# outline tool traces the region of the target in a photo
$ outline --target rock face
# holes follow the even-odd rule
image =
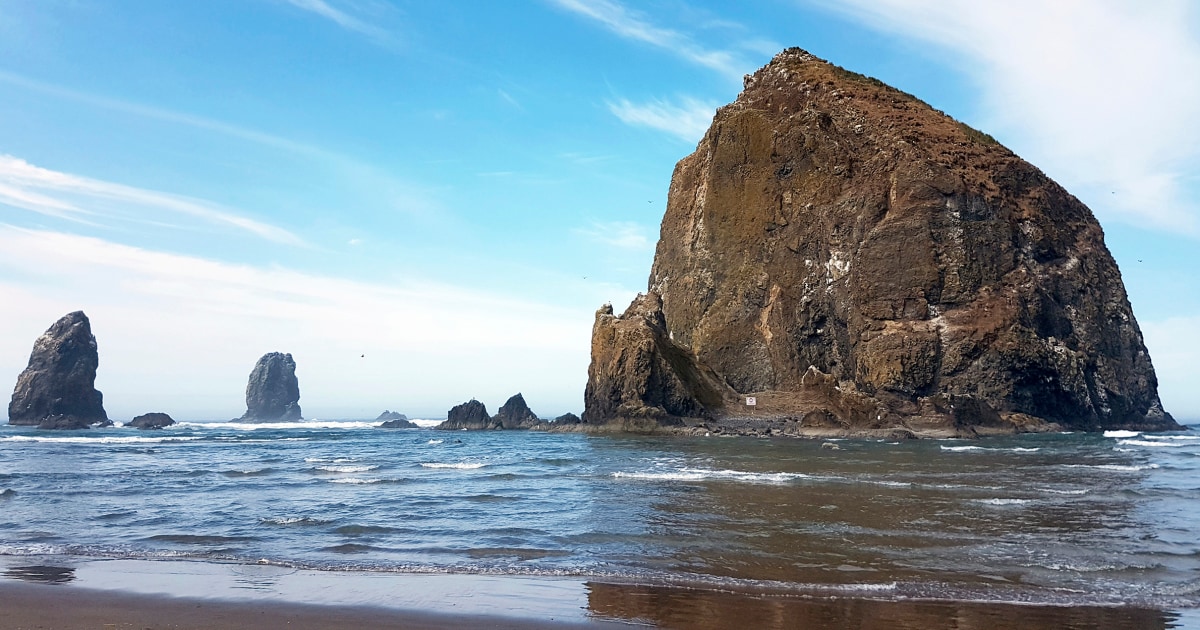
[[[535,427],[542,422],[529,408],[520,392],[508,399],[493,418],[493,424],[498,424],[500,429],[527,429]]]
[[[385,410],[375,419],[378,421],[408,420],[408,417],[404,414],[398,412],[394,412],[389,410]]]
[[[126,426],[136,428],[142,430],[155,430],[164,428],[175,424],[175,420],[165,413],[153,412],[134,417]]]
[[[1170,429],[1178,427],[1159,402],[1156,377],[1117,269],[1093,215],[1080,201],[990,137],[964,125],[906,94],[797,50],[789,48],[747,79],[737,101],[720,109],[695,152],[676,164],[647,292],[618,317],[608,305],[596,313],[583,421],[590,424],[647,420],[662,424],[768,423],[786,432],[910,431],[919,435],[953,435],[1030,430]]]
[[[81,310],[63,316],[36,340],[26,369],[19,376],[8,408],[9,424],[35,426],[46,429],[80,429],[109,422],[102,404],[102,394],[94,388],[98,359],[97,343],[91,331],[90,322]]]
[[[473,399],[450,409],[447,415],[447,420],[435,427],[440,430],[479,430],[500,428],[490,417],[484,404]]]
[[[581,424],[581,419],[574,413],[569,412],[554,419],[554,425],[574,425]]]
[[[295,373],[296,365],[291,354],[273,352],[263,355],[257,362],[249,377],[246,393],[247,410],[240,420],[251,422],[271,422],[301,420],[301,409],[298,402],[300,396],[297,379]]]

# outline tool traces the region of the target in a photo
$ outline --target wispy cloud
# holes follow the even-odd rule
[[[531,403],[565,410],[577,407],[587,362],[591,303],[575,310],[452,285],[408,278],[372,283],[281,268],[233,264],[127,246],[100,239],[47,231],[20,229],[0,224],[0,295],[6,296],[5,329],[27,332],[0,337],[0,377],[16,379],[33,339],[61,314],[81,308],[90,315],[103,354],[99,382],[111,413],[135,413],[153,407],[228,418],[240,411],[246,375],[258,355],[273,350],[292,352],[298,360],[304,407],[309,414],[325,409],[338,413],[363,405],[373,415],[384,408],[419,400],[439,411],[473,396],[497,405],[515,391],[524,391]]]
[[[1182,1],[1135,3],[1106,0],[1011,0],[1007,2],[959,2],[955,0],[808,0],[866,22],[879,30],[896,33],[944,49],[982,87],[981,120],[975,122],[1054,176],[1101,214],[1200,235],[1200,124],[1200,116],[1200,6]]]
[[[234,228],[270,241],[292,245],[303,245],[302,239],[285,229],[246,217],[211,202],[79,176],[43,168],[9,155],[0,155],[0,204],[59,218],[95,223],[103,219],[120,219],[161,224],[158,215],[163,211],[197,219],[210,224]]]
[[[676,30],[655,25],[647,16],[629,8],[614,0],[548,0],[554,4],[599,23],[617,35],[662,49],[687,61],[716,71],[739,82],[744,74],[754,69],[753,62],[743,58],[733,51],[707,47],[699,43],[691,36]]]
[[[165,122],[183,125],[232,137],[310,157],[327,157],[332,155],[317,147],[265,132],[204,117],[100,95],[83,92],[33,79],[0,69],[0,81],[26,89],[92,106]]]
[[[343,9],[336,7],[326,0],[284,0],[290,5],[317,15],[333,22],[342,28],[365,35],[381,43],[391,43],[391,36],[389,32],[370,22],[365,18],[360,18],[350,13],[358,8]]]
[[[353,190],[371,190],[371,198],[385,202],[390,210],[395,210],[414,215],[428,217],[441,212],[441,206],[420,186],[404,180],[374,165],[334,151],[263,131],[202,116],[81,91],[32,79],[18,74],[0,70],[0,83],[6,83],[26,89],[95,107],[215,133],[275,150],[320,164],[331,171],[336,179],[345,180]]]
[[[589,226],[575,229],[575,232],[595,242],[625,250],[638,251],[644,251],[653,247],[654,243],[647,234],[648,230],[646,226],[633,222],[615,221],[613,222],[593,222]]]
[[[625,99],[607,103],[610,111],[626,124],[651,128],[668,133],[685,142],[695,144],[710,127],[717,105],[690,97],[682,97],[679,104],[657,99],[647,103],[637,104]]]

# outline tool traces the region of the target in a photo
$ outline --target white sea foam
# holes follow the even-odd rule
[[[419,419],[413,418],[409,421],[422,428],[430,428],[435,427],[443,422],[443,420],[439,420]]]
[[[1145,440],[1123,439],[1118,441],[1118,444],[1123,445],[1149,447],[1179,447],[1188,446],[1188,444],[1176,442],[1159,440]]]
[[[460,462],[456,463],[421,463],[420,466],[433,469],[476,469],[484,467],[487,464],[475,462]]]
[[[1189,441],[1200,440],[1200,436],[1194,435],[1142,435],[1141,438],[1148,440],[1164,441],[1169,440]]]
[[[1011,450],[1014,452],[1036,452],[1040,450],[1040,447],[1015,447]]]
[[[359,465],[355,466],[351,465],[328,465],[324,466],[318,466],[314,468],[321,471],[337,473],[352,473],[365,472],[379,468],[377,465]]]
[[[980,499],[974,500],[974,502],[986,505],[999,506],[1022,505],[1033,502],[1029,499],[1003,498],[992,498],[990,499]]]
[[[63,443],[80,444],[133,444],[182,442],[202,439],[197,436],[155,437],[149,437],[131,436],[127,437],[103,436],[30,436],[18,435],[14,436],[0,437],[0,441],[17,442]]]
[[[246,431],[267,430],[308,429],[354,429],[375,428],[377,423],[364,421],[313,420],[290,422],[196,422],[179,422],[171,428],[208,429],[217,429]]]
[[[1076,468],[1090,468],[1123,472],[1136,472],[1144,470],[1160,468],[1157,464],[1134,465],[1104,464],[1066,464],[1065,467]]]
[[[1140,435],[1140,432],[1136,431],[1118,430],[1110,430],[1108,431],[1104,431],[1103,436],[1110,438],[1131,438]]]
[[[373,484],[382,482],[384,479],[376,478],[367,478],[348,477],[344,478],[337,478],[328,480],[330,483],[349,484]]]
[[[612,477],[645,480],[672,481],[697,481],[720,480],[734,481],[750,483],[768,483],[775,484],[784,483],[809,476],[799,473],[761,473],[732,470],[722,470],[691,468],[679,468],[674,470],[658,471],[636,471],[632,472],[620,471],[612,473]]]
[[[1089,493],[1088,489],[1064,490],[1049,488],[1036,488],[1037,491],[1045,493],[1063,495],[1081,495]]]
[[[332,521],[325,519],[306,517],[269,517],[260,519],[261,523],[265,524],[286,526],[291,525],[317,525],[330,523]]]
[[[947,451],[960,452],[982,450],[986,450],[982,447],[976,446],[951,446],[941,445],[940,448]]]
[[[430,445],[442,444],[445,441],[441,439],[431,439],[426,443]]]

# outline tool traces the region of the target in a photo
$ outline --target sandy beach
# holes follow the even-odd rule
[[[376,574],[305,571],[281,567],[194,562],[46,558],[42,565],[19,564],[12,557],[4,562],[4,579],[0,579],[0,629],[67,628],[242,629],[259,628],[609,628],[639,626],[712,630],[728,628],[988,628],[1032,630],[1066,628],[1142,629],[1192,627],[1200,620],[1195,615],[1119,606],[1037,606],[995,602],[906,601],[751,592],[597,582],[578,579],[526,578],[513,576]]]

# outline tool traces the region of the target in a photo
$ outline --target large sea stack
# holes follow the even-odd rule
[[[8,410],[9,423],[13,425],[25,425],[48,429],[84,429],[96,424],[107,425],[109,421],[102,404],[102,395],[94,386],[98,364],[98,347],[90,327],[90,321],[81,310],[63,316],[36,340],[26,369],[19,375]]]
[[[472,399],[470,401],[457,405],[448,411],[447,419],[434,428],[440,430],[484,430],[501,428],[498,421],[494,421],[489,415],[485,405],[478,400]]]
[[[648,289],[619,317],[607,306],[596,313],[583,420],[588,424],[627,423],[633,426],[704,425],[705,429],[795,433],[970,435],[1030,430],[1172,429],[1178,426],[1160,405],[1155,374],[1102,229],[1086,206],[1034,167],[992,139],[902,92],[792,48],[746,79],[738,100],[718,110],[698,149],[675,166]]]
[[[247,412],[242,416],[241,421],[258,422],[278,422],[301,420],[301,409],[298,403],[299,397],[298,381],[295,373],[296,365],[291,354],[274,352],[263,355],[257,362],[249,377],[246,392]]]

